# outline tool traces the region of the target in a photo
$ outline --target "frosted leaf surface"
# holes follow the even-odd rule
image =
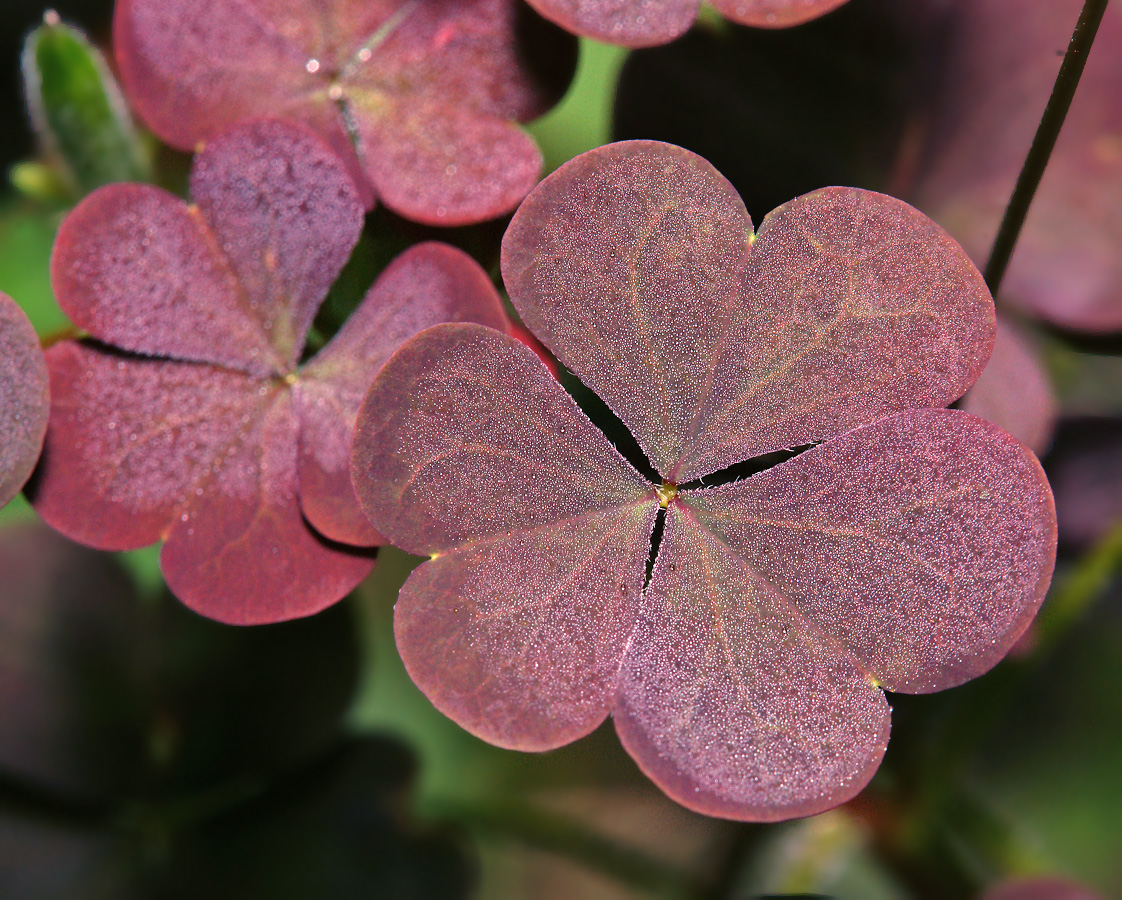
[[[345,160],[369,207],[377,196],[405,217],[444,224],[483,220],[509,211],[533,185],[542,162],[537,147],[513,125],[544,113],[562,94],[575,65],[575,42],[541,31],[546,25],[513,0],[462,0],[456,3],[391,0],[361,4],[340,0],[286,4],[262,0],[127,0],[116,5],[114,36],[125,89],[142,117],[166,141],[187,150],[244,118],[271,114],[314,127]]]
[[[463,252],[448,245],[431,242],[414,246],[397,257],[384,271],[332,341],[304,366],[294,391],[297,414],[301,422],[299,472],[302,507],[309,521],[319,532],[333,540],[360,545],[383,544],[359,506],[350,481],[350,450],[358,411],[370,383],[394,350],[410,336],[437,323],[470,321],[502,330],[510,324],[494,285],[477,263]]]
[[[653,489],[596,429],[531,350],[512,337],[479,325],[446,325],[425,330],[402,346],[379,373],[358,414],[351,475],[360,501],[373,526],[402,549],[419,554],[444,553],[471,541],[634,504],[645,498],[653,502]]]
[[[879,764],[889,737],[889,709],[884,697],[848,655],[811,630],[789,600],[754,572],[746,561],[697,522],[687,507],[671,505],[659,555],[619,677],[619,696],[613,716],[621,741],[645,772],[679,803],[704,814],[762,821],[810,815],[844,802],[863,788]]]
[[[653,464],[670,481],[685,482],[762,453],[828,437],[893,410],[922,405],[945,405],[961,395],[983,367],[994,329],[993,303],[974,265],[939,227],[907,205],[883,195],[847,188],[830,188],[800,197],[770,214],[755,239],[743,204],[733,188],[708,163],[686,150],[653,142],[635,141],[601,147],[570,162],[543,181],[517,212],[503,241],[503,274],[514,304],[530,329],[626,423]]]
[[[699,0],[527,0],[540,13],[573,33],[610,43],[636,48],[666,44],[684,34],[696,19],[700,5]],[[739,24],[764,28],[782,28],[797,25],[818,17],[843,4],[847,0],[712,0],[712,5],[726,17]]]
[[[0,293],[0,433],[4,434],[0,442],[0,506],[4,505],[18,493],[31,473],[39,456],[45,434],[49,409],[48,374],[37,335],[19,306],[5,294]]]
[[[739,483],[683,494],[680,500],[695,510],[698,519],[792,602],[813,629],[831,638],[889,690],[919,693],[949,688],[986,672],[1005,654],[1032,620],[1050,581],[1057,542],[1052,494],[1035,455],[989,422],[954,410],[911,410],[852,431]]]
[[[63,223],[52,263],[56,290],[67,312],[109,347],[65,341],[51,349],[50,366],[57,393],[48,440],[50,457],[36,482],[34,502],[46,520],[68,536],[100,548],[123,549],[165,540],[161,561],[168,583],[184,603],[211,618],[248,625],[309,615],[342,598],[370,569],[373,557],[329,541],[368,546],[383,542],[360,513],[349,477],[349,445],[357,409],[368,383],[400,342],[417,330],[448,319],[509,325],[496,291],[478,265],[459,251],[435,243],[416,248],[388,268],[356,315],[307,368],[296,368],[311,319],[354,245],[362,226],[362,206],[341,164],[317,136],[298,126],[262,119],[223,133],[198,156],[192,182],[199,205],[190,207],[157,189],[134,185],[111,185],[87,200]]]
[[[795,26],[815,19],[843,5],[848,0],[710,0],[713,6],[726,17],[743,25],[762,28],[781,28]]]
[[[942,230],[904,203],[867,192],[833,187],[799,198],[767,217],[755,241],[742,202],[712,167],[689,152],[649,141],[603,147],[570,161],[529,195],[504,238],[502,264],[508,288],[529,329],[616,412],[666,480],[649,485],[586,419],[530,350],[496,331],[469,325],[437,325],[406,342],[377,375],[359,414],[352,457],[355,490],[374,527],[409,552],[431,555],[404,587],[395,615],[398,645],[410,674],[435,705],[473,733],[502,746],[544,750],[584,734],[611,708],[621,739],[646,773],[675,800],[704,813],[760,822],[816,813],[853,797],[876,771],[888,737],[888,708],[879,686],[919,692],[951,686],[989,669],[1024,630],[1043,597],[1055,558],[1055,517],[1050,491],[1033,454],[995,426],[965,413],[913,408],[959,397],[983,366],[993,336],[993,307],[976,269]],[[745,480],[707,489],[675,485],[774,449],[825,439],[825,443]],[[649,584],[641,593],[643,547],[659,505],[667,510]],[[605,699],[614,665],[615,700]]]
[[[637,48],[664,44],[684,34],[696,19],[700,0],[527,0],[536,10],[568,31],[604,42]]]
[[[499,746],[527,750],[553,749],[591,732],[606,718],[613,704],[617,674],[623,651],[633,631],[657,505],[649,500],[470,541],[418,568],[402,590],[395,611],[395,633],[401,658],[414,681],[436,707],[472,733]]]

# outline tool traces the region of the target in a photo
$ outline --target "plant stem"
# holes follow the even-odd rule
[[[984,274],[985,280],[993,296],[997,294],[1032,201],[1054,147],[1085,66],[1088,55],[1109,0],[1085,0],[1083,7],[1042,117],[1000,225]]]
[[[529,806],[505,804],[477,804],[460,802],[438,801],[423,811],[428,816],[453,822],[465,828],[566,857],[634,888],[668,898],[690,898],[702,895],[702,887],[691,874],[668,862],[654,858],[639,850],[619,844],[561,816],[550,814]]]

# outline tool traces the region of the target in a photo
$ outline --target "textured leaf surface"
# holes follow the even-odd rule
[[[620,676],[619,699],[613,716],[622,742],[646,773],[677,801],[701,813],[759,820],[776,820],[817,813],[854,796],[875,772],[888,741],[889,709],[883,695],[846,653],[808,627],[787,598],[761,578],[739,554],[698,523],[688,508],[672,504],[658,558]]]
[[[70,538],[104,549],[130,549],[165,540],[160,562],[170,587],[187,605],[212,618],[244,624],[305,616],[342,597],[370,571],[372,560],[329,546],[305,526],[295,493],[296,436],[286,391],[237,373],[203,365],[122,357],[73,342],[62,342],[48,350],[53,402],[43,461],[32,499],[42,518]]]
[[[186,604],[212,618],[247,624],[309,615],[342,597],[370,570],[371,558],[329,541],[368,546],[382,541],[360,514],[348,474],[350,437],[361,398],[370,380],[400,342],[419,329],[449,319],[508,325],[498,294],[480,268],[461,252],[434,243],[414,249],[386,271],[350,324],[305,369],[296,368],[313,314],[344,263],[362,227],[362,207],[341,164],[321,141],[303,128],[263,119],[234,129],[211,142],[198,158],[191,182],[198,206],[189,206],[155,188],[133,185],[108,186],[88,199],[64,222],[53,260],[54,282],[64,308],[96,338],[124,349],[66,342],[51,348],[51,364],[57,399],[49,437],[49,457],[37,482],[35,502],[46,520],[71,537],[102,548],[122,549],[164,540],[161,563],[169,585]]]
[[[359,412],[353,455],[353,480],[361,505],[374,526],[400,548],[419,554],[443,553],[469,542],[627,506],[653,496],[652,488],[615,450],[561,388],[535,354],[515,339],[478,325],[441,325],[424,331],[401,347],[378,375]]]
[[[581,156],[546,179],[517,212],[503,243],[503,273],[513,301],[526,323],[569,368],[602,397],[631,430],[655,467],[673,482],[688,481],[761,453],[822,439],[895,409],[951,403],[977,377],[988,353],[994,325],[992,302],[975,267],[939,227],[904,203],[870,192],[835,187],[806,195],[771,213],[753,242],[751,224],[736,192],[709,164],[689,152],[663,144],[636,141],[613,145]]]
[[[993,352],[981,375],[962,400],[961,408],[996,424],[1032,449],[1038,456],[1043,454],[1051,442],[1057,415],[1057,403],[1047,376],[1031,344],[1018,328],[1006,320],[998,318]]]
[[[763,28],[782,28],[795,26],[819,17],[843,5],[849,0],[711,0],[714,7],[724,15],[734,21],[744,25]]]
[[[358,411],[371,381],[397,347],[417,332],[438,323],[468,321],[498,329],[510,327],[502,302],[486,273],[465,253],[444,244],[427,243],[415,246],[398,257],[382,273],[366,297],[329,344],[304,366],[295,393],[300,426],[300,480],[303,511],[316,530],[333,540],[362,545],[382,543],[359,506],[350,482],[350,450]]]
[[[558,47],[556,33],[543,45],[541,23],[530,22],[515,0],[467,0],[453,3],[387,0],[362,5],[336,0],[325,4],[222,0],[130,0],[117,5],[113,32],[125,86],[141,115],[162,138],[185,150],[249,116],[275,115],[305,123],[318,130],[347,161],[369,207],[376,195],[402,215],[426,222],[454,224],[494,217],[511,209],[533,185],[542,163],[537,147],[512,124],[540,115],[560,96],[573,70],[576,48],[570,40]]]
[[[436,707],[472,733],[500,746],[526,750],[550,750],[590,733],[606,718],[614,702],[616,678],[624,648],[631,637],[658,505],[649,499],[613,509],[588,512],[568,519],[467,542],[417,569],[403,588],[395,610],[395,634],[401,658],[414,681]]]
[[[598,40],[630,47],[643,47],[664,44],[687,32],[698,14],[699,0],[529,0],[530,4],[542,14],[571,32]]]
[[[919,692],[950,686],[989,669],[1024,630],[1044,595],[1055,558],[1055,518],[1050,491],[1033,453],[994,426],[966,413],[913,407],[956,399],[982,368],[992,338],[994,309],[977,271],[945,233],[913,209],[881,195],[834,187],[797,199],[768,217],[755,240],[743,205],[724,179],[700,158],[669,145],[636,142],[602,148],[571,161],[534,191],[516,215],[503,243],[503,269],[513,301],[531,330],[617,413],[667,482],[687,481],[772,450],[832,438],[779,466],[722,487],[698,490],[646,483],[584,418],[530,351],[509,337],[472,325],[437,325],[404,344],[377,376],[359,414],[352,459],[355,488],[372,524],[405,550],[432,555],[406,583],[394,615],[399,648],[410,674],[437,707],[474,733],[503,746],[544,750],[588,731],[612,708],[622,741],[648,775],[671,796],[692,809],[729,818],[771,820],[819,812],[852,796],[872,777],[887,743],[888,707],[878,687]],[[638,593],[643,571],[644,535],[656,552],[649,587]],[[652,529],[657,505],[666,509],[661,544]]]
[[[988,670],[1006,653],[1030,622],[1048,587],[1055,556],[1056,531],[1052,497],[1039,463],[1030,451],[988,422],[957,411],[914,409],[857,429],[740,483],[680,495],[701,521],[762,575],[806,617],[807,628],[827,636],[890,691],[927,692],[955,686]]]
[[[985,260],[1053,84],[1082,4],[1077,0],[1033,0],[1012,17],[1001,0],[957,0],[949,6],[949,45],[939,64],[946,74],[940,88],[925,155],[929,162],[921,174],[915,195],[918,202],[955,235],[975,260]],[[1122,113],[1116,88],[1122,81],[1122,8],[1114,2],[1108,6],[1070,110],[1034,200],[1003,285],[1003,292],[1022,309],[1062,326],[1091,331],[1112,331],[1122,328],[1122,261],[1116,250],[1122,237]]]
[[[48,374],[37,336],[20,307],[5,294],[0,293],[0,428],[4,437],[0,440],[0,506],[5,505],[18,493],[31,473],[39,456],[45,434],[49,409]]]

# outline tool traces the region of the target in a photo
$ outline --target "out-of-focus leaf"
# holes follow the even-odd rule
[[[61,169],[75,195],[82,196],[100,186],[111,182],[148,180],[151,176],[147,155],[134,129],[121,93],[102,56],[76,28],[59,23],[57,14],[48,13],[47,22],[28,36],[23,55],[25,90],[33,124],[48,155]]]
[[[1003,881],[988,888],[980,900],[1106,900],[1103,896],[1087,887],[1067,879],[1056,877],[1028,877]]]
[[[1046,461],[1049,478],[1054,488],[1061,543],[1071,548],[1086,548],[1122,525],[1122,419],[1082,417],[1061,420],[1054,446]]]
[[[57,218],[53,215],[14,204],[4,205],[0,214],[0,290],[19,298],[19,303],[39,335],[44,337],[56,334],[69,325],[69,320],[56,304],[49,278],[51,250],[57,228]]]
[[[1039,456],[1043,455],[1051,443],[1057,415],[1057,404],[1046,374],[1038,360],[1035,348],[1014,324],[999,317],[993,352],[985,368],[973,386],[962,399],[959,408],[993,422],[1024,443]]]
[[[38,460],[47,426],[49,407],[48,380],[46,366],[36,333],[20,307],[7,295],[0,293],[0,436],[0,507],[6,505],[24,485]]]

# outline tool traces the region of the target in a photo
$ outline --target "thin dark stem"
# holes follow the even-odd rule
[[[996,296],[1034,196],[1054,147],[1085,66],[1087,57],[1109,0],[1085,0],[1084,5],[1056,79],[1053,89],[996,236],[984,276],[992,294]]]

